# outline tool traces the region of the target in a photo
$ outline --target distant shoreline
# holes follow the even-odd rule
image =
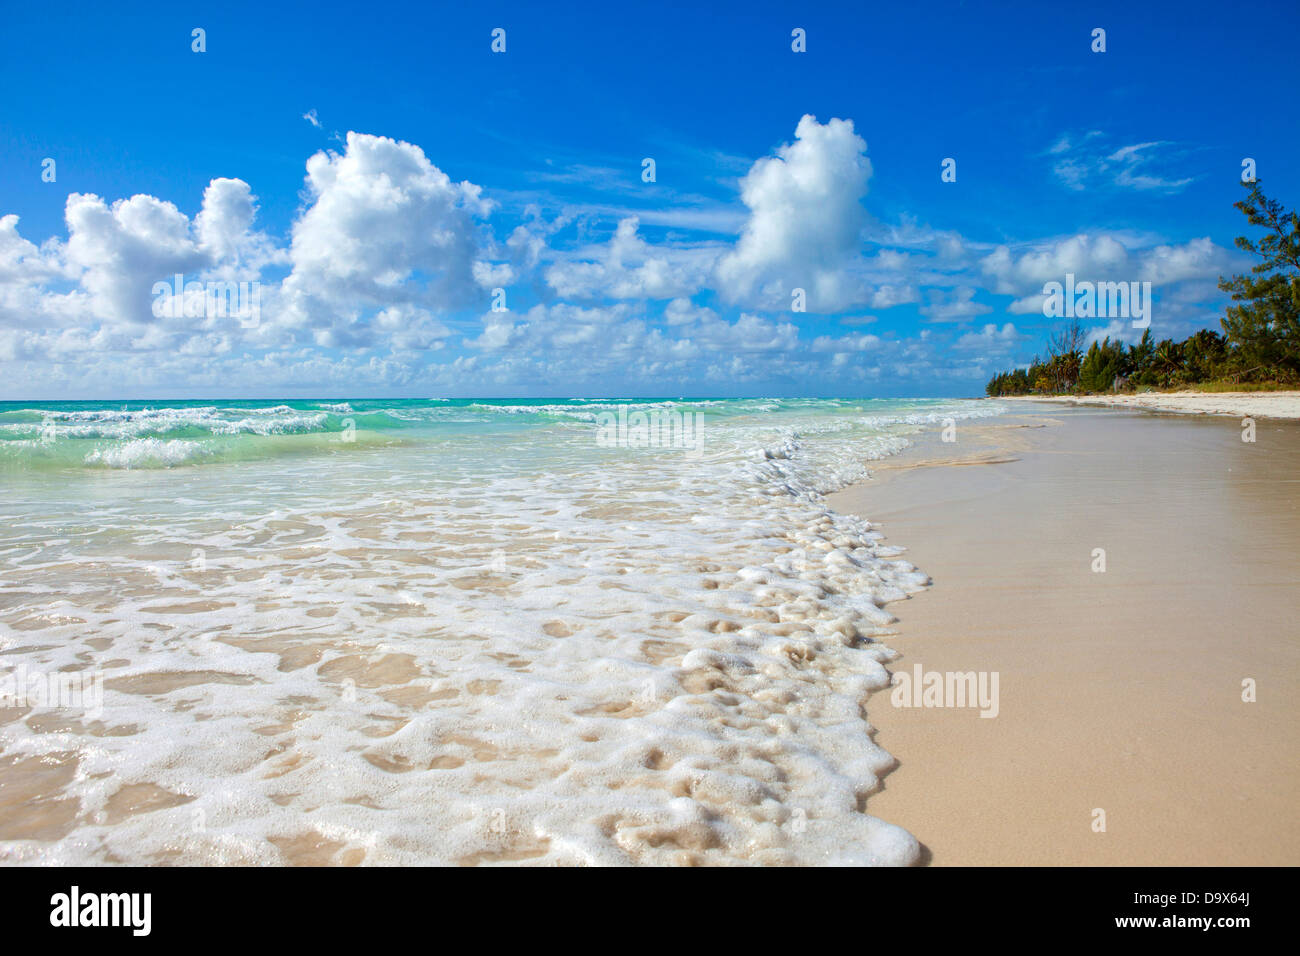
[[[1177,392],[1148,392],[1131,394],[1070,396],[998,396],[994,401],[1100,406],[1190,414],[1244,416],[1283,419],[1300,419],[1300,391],[1244,392],[1212,392],[1181,391]]]

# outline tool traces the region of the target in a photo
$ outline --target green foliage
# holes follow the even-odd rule
[[[1285,211],[1280,202],[1264,197],[1258,182],[1248,184],[1249,196],[1233,205],[1246,215],[1251,225],[1265,228],[1268,232],[1257,243],[1244,236],[1236,239],[1237,247],[1259,258],[1249,276],[1237,275],[1230,280],[1220,279],[1219,288],[1230,293],[1235,305],[1229,306],[1221,325],[1236,354],[1235,374],[1238,379],[1253,380],[1270,377],[1292,377],[1300,374],[1300,216],[1294,211]]]
[[[991,396],[1000,395],[1017,395],[1030,394],[1032,382],[1026,369],[1015,369],[1011,371],[995,375],[986,387],[987,394]]]
[[[1108,336],[1103,342],[1093,342],[1083,359],[1080,367],[1078,381],[1079,388],[1086,392],[1098,392],[1110,390],[1116,379],[1124,374],[1127,368],[1127,354],[1122,342],[1117,341],[1112,344]]]
[[[1156,347],[1149,328],[1144,331],[1141,341],[1130,348],[1128,355],[1128,372],[1129,380],[1134,386],[1151,385],[1149,377],[1152,373],[1155,351]]]
[[[1216,380],[1227,372],[1228,354],[1227,340],[1217,332],[1210,330],[1200,330],[1182,342],[1182,359],[1178,384],[1186,384]]]

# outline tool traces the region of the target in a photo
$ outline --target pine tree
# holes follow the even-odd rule
[[[1269,230],[1257,243],[1244,236],[1236,239],[1237,247],[1261,259],[1247,275],[1238,275],[1229,280],[1220,278],[1219,289],[1230,292],[1233,302],[1242,304],[1229,306],[1221,324],[1229,342],[1237,349],[1241,366],[1238,373],[1245,377],[1293,377],[1300,373],[1300,215],[1293,211],[1287,212],[1278,201],[1264,197],[1259,182],[1248,183],[1249,196],[1233,205],[1246,215],[1250,224]]]
[[[1111,390],[1116,378],[1124,374],[1127,369],[1125,352],[1122,342],[1112,342],[1107,336],[1102,342],[1094,341],[1083,359],[1079,369],[1078,380],[1080,388],[1086,392],[1102,392]]]

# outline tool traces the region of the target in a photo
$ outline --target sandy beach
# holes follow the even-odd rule
[[[1129,394],[1047,397],[1043,396],[1003,396],[998,401],[1055,405],[1092,406],[1105,406],[1141,410],[1196,414],[1244,416],[1268,418],[1300,419],[1300,391],[1254,392],[1213,392],[1182,391],[1178,392],[1149,392]]]
[[[877,742],[900,761],[866,809],[915,833],[934,865],[995,864],[1068,865],[1295,865],[1300,857],[1294,818],[1300,784],[1296,760],[1300,651],[1296,624],[1300,601],[1300,487],[1300,423],[1260,420],[1254,442],[1243,441],[1240,421],[1025,403],[1000,420],[961,423],[952,444],[934,434],[874,469],[872,479],[830,497],[835,508],[867,516],[933,580],[932,588],[890,607],[901,619],[888,644],[901,654],[891,671],[999,672],[998,716],[983,720],[975,709],[896,707],[885,690],[868,702]],[[1258,699],[1243,702],[1243,681],[1253,680]],[[1105,571],[1097,571],[1097,549],[1104,549]]]
[[[660,415],[659,402],[350,400],[19,410],[0,422],[31,433],[57,414],[54,441],[17,444],[5,482],[0,599],[0,864],[360,865],[878,865],[988,863],[1296,863],[1296,767],[1299,423],[1260,417],[1251,436],[1239,419],[970,400],[709,400],[706,449],[601,444],[592,420],[615,409]],[[896,708],[891,676],[922,672],[998,676],[993,709]],[[152,439],[180,427],[192,437],[182,444]],[[149,458],[180,448],[190,465]],[[1242,701],[1244,679],[1256,683],[1257,702]]]

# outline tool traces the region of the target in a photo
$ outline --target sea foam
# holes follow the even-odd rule
[[[599,448],[590,429],[560,425],[552,402],[539,413],[407,404],[392,410],[425,424],[408,443],[162,471],[122,471],[105,498],[91,469],[20,490],[6,502],[0,650],[29,669],[103,671],[103,712],[92,717],[53,707],[0,711],[1,780],[38,779],[46,813],[9,813],[0,794],[0,860],[48,863],[162,863],[911,864],[919,853],[913,836],[865,811],[894,759],[872,741],[868,699],[889,684],[891,605],[928,581],[864,519],[832,512],[823,495],[865,476],[872,460],[897,452],[926,423],[997,412],[985,403],[791,403],[708,403],[703,456],[662,449]],[[116,462],[192,454],[184,442],[131,438],[109,450]],[[608,402],[570,410],[592,416]],[[352,401],[359,417],[379,409]]]

